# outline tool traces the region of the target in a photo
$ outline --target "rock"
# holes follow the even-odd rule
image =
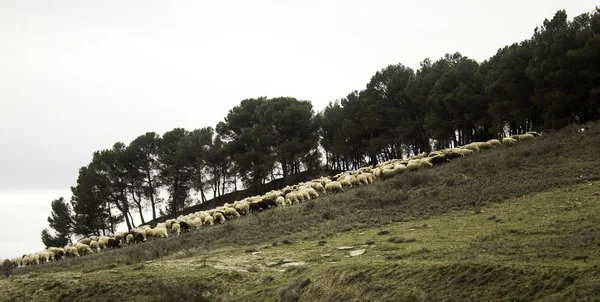
[[[330,257],[332,255],[330,254],[322,254],[321,257],[326,258],[326,257]]]
[[[350,252],[350,256],[357,256],[362,255],[366,250],[364,249],[360,249],[362,250],[358,250]]]
[[[76,275],[72,277],[75,279],[80,279],[81,277],[81,275]]]
[[[289,258],[285,258],[281,261],[284,263],[290,263],[295,262],[291,259]]]
[[[350,250],[355,248],[352,246],[341,246],[343,247],[339,247],[336,249],[341,250]]]
[[[250,254],[255,255],[260,254],[260,252],[256,251],[257,252],[253,252]]]
[[[119,271],[115,269],[110,270],[109,272],[114,274],[115,273],[119,273]]]
[[[289,267],[293,267],[304,266],[307,264],[305,262],[301,261],[299,262],[295,262],[285,263],[280,266],[285,268]]]
[[[276,266],[280,264],[280,262],[276,261],[274,262],[270,262],[266,263],[267,268],[268,267],[271,267]]]

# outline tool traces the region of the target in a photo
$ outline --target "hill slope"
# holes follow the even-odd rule
[[[0,301],[95,300],[157,300],[296,301],[365,301],[542,300],[546,301],[595,299],[600,293],[600,219],[596,213],[600,212],[600,125],[596,123],[584,134],[568,128],[513,147],[489,150],[428,170],[403,174],[391,179],[287,208],[278,208],[256,215],[249,215],[221,226],[208,227],[193,233],[60,262],[16,269],[10,279],[0,279]],[[353,256],[349,253],[363,251],[361,255]]]

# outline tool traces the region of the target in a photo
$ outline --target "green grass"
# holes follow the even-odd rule
[[[488,301],[594,301],[600,294],[600,216],[600,154],[600,124],[596,123],[584,135],[569,128],[513,147],[492,149],[431,169],[399,175],[392,179],[289,207],[276,209],[166,240],[154,240],[147,243],[60,262],[16,269],[10,278],[0,279],[0,301],[92,300],[165,301],[172,299],[194,301],[328,301],[448,301],[465,300]],[[367,250],[361,256],[351,257],[348,250],[338,250],[342,245]],[[306,262],[305,266],[286,268],[281,266],[284,259]],[[270,261],[279,263],[268,268]]]

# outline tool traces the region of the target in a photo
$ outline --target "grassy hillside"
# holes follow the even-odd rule
[[[66,261],[16,269],[10,278],[0,279],[0,301],[112,301],[119,299],[126,301],[318,301],[454,301],[458,300],[501,301],[574,301],[595,300],[600,294],[600,178],[600,124],[596,123],[584,133],[568,128],[513,147],[496,148],[431,169],[399,175],[392,179],[289,207],[276,209],[177,237],[154,241]],[[351,252],[364,253],[350,257]]]

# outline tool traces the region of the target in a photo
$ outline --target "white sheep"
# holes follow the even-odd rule
[[[479,147],[477,143],[471,143],[466,145],[465,145],[459,148],[475,151],[473,152],[475,152],[479,151]]]
[[[337,181],[334,181],[327,183],[325,186],[326,191],[329,192],[344,192],[343,188],[340,182]]]
[[[517,140],[521,141],[524,141],[531,140],[535,138],[536,137],[532,134],[526,133],[528,134],[523,134],[519,135],[519,139]]]
[[[285,198],[283,196],[279,196],[278,198],[277,196],[276,202],[278,206],[286,206]]]
[[[181,231],[181,228],[179,223],[177,221],[176,223],[172,223],[171,225],[171,229],[172,233],[177,233],[175,234],[180,235]]]
[[[229,218],[240,218],[240,214],[233,208],[229,207],[227,207],[223,210],[223,214],[227,216]]]
[[[495,147],[502,146],[502,144],[500,140],[496,139],[491,139],[487,141],[491,146]]]
[[[502,144],[504,145],[511,146],[516,144],[517,142],[517,140],[511,137],[506,137],[502,139]]]
[[[94,252],[90,249],[90,246],[80,242],[75,245],[75,246],[80,257],[81,256],[91,254]],[[91,239],[90,242],[91,244]]]

